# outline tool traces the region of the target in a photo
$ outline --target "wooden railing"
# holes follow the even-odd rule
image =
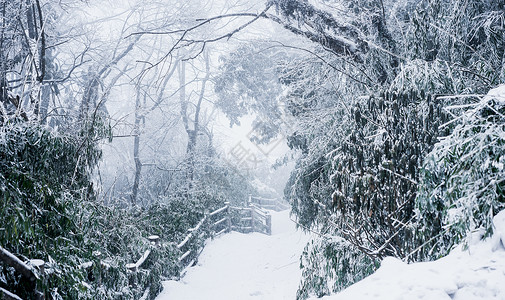
[[[291,208],[286,204],[279,199],[277,198],[266,198],[249,195],[249,203],[254,203],[263,208],[276,211],[280,211],[285,210]]]
[[[180,272],[178,278],[182,278],[190,267],[195,265],[200,254],[203,249],[203,243],[197,242],[208,237],[214,238],[231,231],[244,232],[242,233],[258,232],[271,235],[271,215],[266,211],[254,203],[249,203],[248,207],[233,207],[227,201],[224,206],[214,211],[207,214],[199,221],[195,227],[189,229],[184,239],[175,246],[181,253],[178,259]],[[126,266],[129,271],[133,273],[137,272],[144,262],[150,255],[152,249],[147,249],[136,263],[131,263]],[[159,236],[150,236],[152,246],[156,246],[159,242]],[[149,295],[149,288],[148,286],[143,295],[140,299],[147,299]],[[130,282],[131,285],[135,285],[135,282]],[[130,277],[135,278],[135,276]]]
[[[209,228],[210,237],[214,238],[224,233],[234,231],[245,233],[254,232],[258,232],[271,235],[271,217],[269,213],[251,202],[247,207],[233,207],[227,202],[224,206],[208,214],[193,228],[191,228],[186,236],[176,247],[182,252],[179,258],[179,263],[181,267],[181,278],[186,272],[187,268],[195,264],[202,249],[198,247],[190,247],[194,244],[194,239],[204,237],[205,233],[202,228]],[[208,226],[203,225],[208,224]]]
[[[251,221],[253,229],[254,232],[258,232],[268,234],[266,235],[271,235],[272,232],[271,227],[272,226],[271,221],[271,217],[270,213],[261,208],[253,204],[250,204],[252,220]]]
[[[155,235],[152,235],[147,238],[150,242],[150,248],[146,250],[142,256],[135,263],[131,263],[126,265],[127,270],[133,275],[129,277],[129,281],[130,286],[136,286],[137,283],[135,274],[144,263],[150,255],[154,247],[158,246],[159,240],[159,236]],[[150,288],[148,285],[140,299],[141,300],[145,300],[149,298],[149,292]]]
[[[30,260],[26,263],[22,261],[17,257],[7,250],[0,246],[0,261],[7,265],[11,267],[18,273],[22,276],[22,280],[25,281],[29,293],[33,299],[40,300],[44,299],[44,294],[37,290],[37,284],[39,277],[38,273],[43,276],[44,272],[43,265],[44,267],[44,261],[37,259]],[[8,291],[0,287],[0,299],[5,300],[21,300],[21,298],[15,294]]]
[[[223,207],[205,215],[195,227],[189,229],[184,239],[175,246],[181,253],[178,259],[180,270],[179,278],[185,275],[188,268],[195,264],[203,248],[203,243],[199,243],[194,239],[206,239],[207,237],[214,238],[228,232],[233,231],[245,233],[256,232],[271,235],[271,215],[264,208],[270,208],[276,210],[280,207],[276,203],[274,208],[273,202],[267,202],[273,199],[264,199],[256,197],[251,197],[247,207],[233,207],[227,201]],[[36,286],[37,275],[34,269],[39,268],[39,272],[43,274],[43,270],[44,262],[39,260],[32,260],[30,266],[20,260],[2,247],[0,247],[0,260],[12,267],[18,272],[27,280],[32,283],[35,299],[44,299],[43,294],[37,291]],[[150,246],[136,262],[127,264],[126,269],[132,274],[130,282],[130,286],[136,286],[135,275],[152,253],[153,248],[158,246],[160,242],[160,237],[156,235],[148,236],[150,242]],[[0,300],[22,299],[20,297],[0,287]],[[100,268],[108,269],[108,265],[100,260],[101,253],[97,252],[93,254],[97,259]],[[90,261],[80,265],[79,268],[88,269],[92,267],[95,263]],[[149,296],[149,288],[148,286],[140,299],[147,299]],[[96,278],[99,282],[102,278]]]
[[[235,231],[244,233],[257,232],[263,233],[271,236],[271,215],[266,211],[254,204],[250,203],[247,207],[231,207],[232,214],[235,215],[232,217],[233,223],[231,229]]]

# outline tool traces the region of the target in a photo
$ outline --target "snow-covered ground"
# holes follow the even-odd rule
[[[180,281],[168,281],[163,283],[164,289],[157,299],[162,300],[172,299],[183,300],[205,299],[210,300],[244,300],[248,299],[277,300],[287,299],[294,300],[300,278],[299,257],[310,236],[297,231],[287,212],[272,213],[273,235],[268,236],[257,233],[250,234],[230,233],[211,241],[203,251],[198,265],[190,269],[185,277]],[[468,249],[456,248],[448,256],[433,262],[407,264],[395,258],[386,258],[376,273],[335,295],[323,297],[323,300],[363,299],[412,300],[418,299],[443,300],[505,299],[505,210],[494,218],[495,234],[483,242],[478,232],[473,235]]]
[[[505,299],[505,210],[494,217],[495,231],[494,236],[482,242],[478,233],[473,235],[468,249],[464,250],[460,247],[453,250],[448,256],[433,262],[416,263],[408,265],[399,260],[392,258],[384,259],[378,271],[370,276],[335,295],[323,297],[322,300],[367,299],[381,299],[394,300],[399,299],[412,300],[416,299],[447,300]]]
[[[167,281],[163,283],[164,289],[157,299],[162,300],[244,300],[249,299],[260,300],[280,300],[285,299],[294,300],[301,275],[299,268],[299,258],[308,240],[309,236],[295,229],[295,224],[290,220],[288,211],[272,212],[272,236],[257,233],[245,234],[234,232],[222,236],[208,243],[201,255],[197,266],[190,268],[185,277],[180,281]]]

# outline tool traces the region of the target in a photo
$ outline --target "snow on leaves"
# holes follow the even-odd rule
[[[492,217],[505,207],[505,172],[504,168],[505,156],[505,89],[503,85],[498,88],[491,90],[487,96],[482,97],[478,102],[469,106],[456,120],[457,125],[449,136],[442,138],[428,155],[425,161],[421,184],[418,199],[419,239],[428,236],[437,236],[431,246],[432,252],[424,254],[430,257],[435,257],[445,254],[456,244],[462,240],[473,230],[483,227],[487,237],[493,232]]]

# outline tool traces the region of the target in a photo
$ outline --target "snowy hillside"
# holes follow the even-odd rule
[[[288,211],[278,212],[272,212],[272,235],[268,236],[258,233],[245,234],[234,232],[220,237],[212,241],[206,246],[199,259],[198,265],[189,269],[185,277],[178,281],[168,281],[163,283],[164,289],[157,299],[162,300],[174,299],[181,300],[193,300],[197,299],[216,300],[238,300],[253,299],[270,300],[295,299],[296,291],[300,280],[299,257],[310,236],[308,236],[295,229],[295,224],[290,220]]]
[[[449,255],[434,262],[413,263],[409,265],[395,258],[387,258],[383,260],[380,268],[376,273],[335,295],[323,297],[324,300],[363,299],[420,299],[441,300],[450,299],[459,300],[482,299],[505,299],[505,210],[494,217],[495,232],[492,237],[482,241],[479,233],[472,234],[468,249],[463,250],[461,246],[453,250]]]

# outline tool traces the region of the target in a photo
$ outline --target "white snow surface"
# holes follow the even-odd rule
[[[156,300],[193,300],[197,299],[216,300],[278,300],[287,299],[294,300],[300,279],[299,260],[302,251],[310,236],[295,230],[295,225],[289,218],[289,213],[285,211],[280,213],[272,212],[273,234],[269,236],[257,233],[243,234],[235,232],[224,235],[208,243],[200,257],[198,265],[189,269],[185,277],[179,281],[163,281],[164,290]],[[377,272],[337,294],[319,298],[325,300],[361,299],[410,300],[423,299],[436,300],[505,299],[505,210],[494,217],[494,235],[486,240],[481,240],[482,231],[471,235],[466,250],[461,246],[457,247],[447,256],[436,261],[407,264],[395,258],[385,258]]]
[[[448,300],[505,299],[505,211],[501,211],[494,219],[494,235],[486,240],[481,240],[482,232],[477,232],[471,235],[468,248],[464,250],[462,246],[457,247],[447,256],[436,261],[407,264],[395,258],[385,258],[377,272],[337,294],[320,298],[324,300],[365,299],[381,299],[394,300],[398,299],[413,300],[418,299],[441,300]]]
[[[487,95],[488,96],[483,99],[485,100],[489,98],[493,98],[503,105],[505,104],[505,84],[502,84],[495,88],[490,90],[489,91]]]
[[[200,257],[197,266],[190,268],[185,276],[179,281],[163,281],[163,290],[156,300],[244,300],[248,299],[259,300],[280,300],[285,299],[294,300],[301,276],[299,258],[310,236],[296,230],[294,222],[290,220],[288,211],[282,212],[271,212],[272,218],[272,235],[268,236],[258,233],[245,234],[234,232],[219,237],[207,244]]]

